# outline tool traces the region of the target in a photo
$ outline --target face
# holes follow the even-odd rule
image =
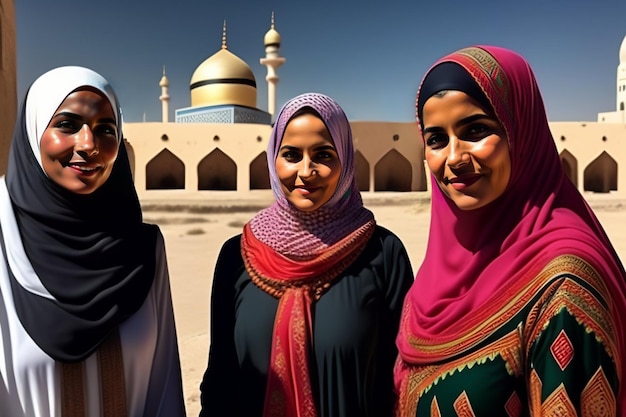
[[[449,91],[440,97],[436,95],[429,98],[423,108],[423,118],[425,149],[425,159],[439,187],[460,209],[469,210],[480,208],[490,203],[503,194],[510,180],[511,170],[508,141],[503,128],[495,117],[487,113],[468,95],[459,91]]]
[[[43,169],[51,180],[70,191],[79,194],[91,194],[109,179],[118,150],[117,130],[114,113],[110,102],[98,92],[88,89],[80,89],[69,94],[55,112],[41,138],[40,146]]]
[[[286,127],[276,161],[276,169],[283,193],[288,201],[296,208],[303,211],[314,211],[327,202],[333,195],[337,187],[341,171],[341,164],[335,147],[329,132],[321,119],[315,115],[309,114],[302,114],[292,119]]]

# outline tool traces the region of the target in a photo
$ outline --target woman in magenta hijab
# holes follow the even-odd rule
[[[267,149],[269,174],[275,202],[255,215],[244,227],[243,233],[230,239],[223,245],[215,268],[211,298],[211,342],[208,365],[201,387],[202,416],[271,417],[392,417],[394,404],[393,367],[397,354],[395,342],[403,300],[413,280],[413,272],[404,246],[394,234],[377,224],[371,211],[364,207],[355,179],[353,139],[349,122],[340,106],[328,96],[309,92],[289,100],[279,112]]]
[[[519,54],[499,47],[475,46],[456,51],[436,62],[423,79],[417,97],[417,118],[425,145],[425,158],[432,174],[432,207],[430,232],[426,255],[404,304],[398,339],[399,357],[394,371],[398,396],[397,416],[439,416],[462,415],[483,416],[626,415],[624,380],[626,375],[625,360],[626,282],[624,269],[598,220],[564,172],[551,134],[539,89],[529,64]]]

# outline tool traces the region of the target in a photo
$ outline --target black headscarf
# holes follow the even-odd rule
[[[54,359],[64,362],[80,361],[95,351],[103,340],[121,323],[141,307],[151,287],[155,272],[155,248],[157,227],[143,224],[140,204],[135,190],[121,129],[122,119],[115,95],[106,81],[97,73],[81,67],[61,67],[44,74],[31,87],[22,105],[16,124],[10,149],[6,183],[25,252],[38,279],[52,297],[41,296],[24,287],[16,277],[24,271],[9,271],[17,314],[24,328],[39,347]],[[58,185],[47,177],[36,154],[41,136],[33,139],[34,121],[39,115],[33,114],[39,107],[33,100],[58,100],[44,105],[55,110],[72,91],[87,86],[99,90],[109,100],[117,118],[119,149],[110,177],[100,188],[88,195],[75,194]],[[48,123],[39,119],[40,127]],[[46,95],[47,88],[55,92]],[[48,122],[52,115],[44,114]]]

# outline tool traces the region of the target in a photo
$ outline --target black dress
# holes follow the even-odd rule
[[[395,397],[393,383],[393,366],[397,353],[395,342],[403,300],[413,281],[414,275],[404,246],[394,234],[378,225],[373,235],[362,253],[352,265],[337,278],[332,285],[313,306],[313,336],[310,369],[313,390],[319,417],[391,416]],[[258,288],[251,280],[244,267],[240,251],[240,235],[232,238],[223,245],[216,265],[211,300],[211,342],[208,366],[201,385],[202,416],[262,416],[274,321],[278,300]]]

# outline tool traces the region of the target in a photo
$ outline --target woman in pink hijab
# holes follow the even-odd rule
[[[397,344],[400,351],[395,370],[398,416],[523,416],[626,415],[625,364],[626,279],[623,266],[593,212],[564,172],[551,134],[539,89],[529,64],[517,53],[494,46],[473,46],[453,53],[437,61],[424,77],[417,95],[417,118],[425,145],[425,158],[432,174],[432,218],[426,255],[404,304]]]

